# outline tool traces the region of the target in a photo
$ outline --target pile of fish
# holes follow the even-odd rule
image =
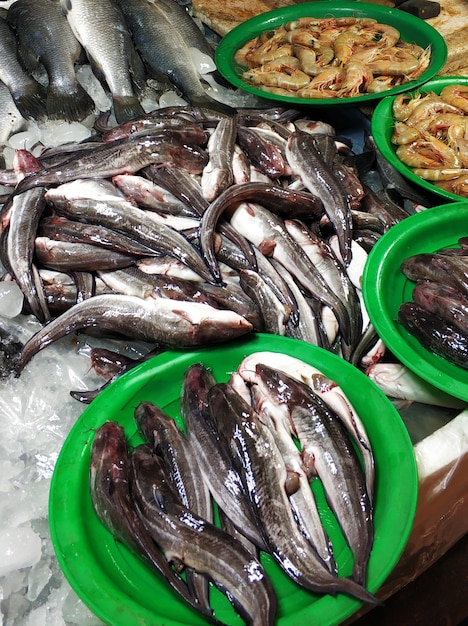
[[[222,591],[248,625],[273,625],[277,606],[275,591],[261,563],[261,551],[268,552],[295,583],[314,593],[344,593],[373,604],[376,599],[365,587],[367,565],[373,542],[374,463],[371,446],[362,423],[341,389],[315,368],[294,357],[261,351],[245,357],[226,383],[216,381],[212,373],[202,362],[190,365],[183,376],[180,408],[181,426],[153,402],[140,401],[133,416],[144,442],[131,450],[123,426],[108,420],[98,429],[92,444],[90,476],[91,499],[98,517],[113,535],[152,564],[182,599],[213,623],[219,623],[210,606],[209,581]],[[310,481],[315,476],[322,482],[328,503],[334,513],[355,559],[352,578],[339,576],[331,544],[321,519]],[[215,522],[214,509],[219,507],[219,521]],[[354,444],[363,458],[362,465]]]
[[[15,0],[8,9],[0,12],[0,95],[3,106],[0,119],[2,140],[26,119],[81,121],[95,112],[95,102],[77,78],[76,69],[80,65],[89,63],[95,75],[112,97],[114,115],[119,123],[145,113],[140,102],[149,88],[161,93],[168,89],[178,89],[191,104],[210,106],[228,111],[229,107],[209,97],[206,92],[207,84],[202,82],[194,58],[193,50],[213,60],[213,48],[186,9],[175,0],[142,0]]]
[[[0,183],[12,186],[2,208],[1,259],[7,272],[2,279],[16,281],[25,295],[26,309],[45,325],[26,343],[16,366],[17,375],[37,352],[66,334],[87,329],[158,345],[187,347],[229,340],[252,331],[288,335],[334,351],[358,366],[379,340],[363,307],[360,282],[368,251],[386,230],[409,214],[383,191],[378,194],[361,182],[355,155],[328,124],[304,118],[301,111],[286,109],[241,109],[233,116],[210,109],[189,106],[161,109],[110,128],[103,128],[89,141],[43,151],[38,160],[25,150],[16,151],[15,169],[0,171]]]
[[[421,253],[405,259],[401,266],[401,270],[408,279],[416,282],[412,293],[413,301],[405,302],[401,305],[398,314],[399,320],[408,331],[417,338],[420,343],[431,352],[443,357],[448,361],[463,368],[468,369],[468,239],[462,236],[459,240],[459,246],[440,249],[433,253]]]

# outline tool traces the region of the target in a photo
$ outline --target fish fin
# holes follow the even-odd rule
[[[46,91],[38,82],[37,87],[32,85],[20,93],[13,93],[13,98],[18,109],[23,117],[27,119],[34,119],[39,120],[47,118],[46,101]]]
[[[135,118],[144,115],[145,111],[136,97],[129,96],[125,97],[113,96],[114,114],[118,124]]]
[[[65,92],[53,85],[49,85],[47,97],[47,110],[49,118],[52,120],[62,119],[68,121],[80,121],[86,118],[94,111],[95,107],[94,101],[85,89],[79,83],[70,91]]]

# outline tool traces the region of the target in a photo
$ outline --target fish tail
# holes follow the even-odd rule
[[[18,109],[23,117],[27,119],[32,119],[41,120],[47,118],[46,99],[46,93],[42,86],[38,84],[37,87],[33,86],[29,86],[20,93],[13,93],[13,98]]]
[[[121,123],[135,118],[144,115],[145,112],[138,99],[134,96],[113,96],[114,113],[117,123]]]
[[[93,112],[95,108],[95,104],[93,100],[86,90],[78,83],[72,89],[66,91],[54,85],[49,85],[47,96],[47,110],[49,118],[53,120],[80,121],[84,119]]]
[[[369,604],[376,605],[382,605],[381,601],[373,594],[362,585],[349,578],[336,578],[336,591],[339,592],[345,593],[357,599]]]

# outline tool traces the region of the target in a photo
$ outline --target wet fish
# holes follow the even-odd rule
[[[434,253],[421,253],[406,258],[401,264],[400,268],[404,275],[411,280],[415,281],[422,280],[432,280],[436,282],[443,282],[452,286],[457,289],[461,290],[463,294],[468,295],[468,262],[462,257],[457,257]]]
[[[323,203],[325,211],[334,227],[339,240],[341,253],[345,266],[351,261],[352,256],[351,243],[353,231],[352,217],[350,207],[340,187],[326,163],[316,149],[314,139],[312,135],[298,131],[292,134],[288,140],[286,151],[286,157],[294,173],[299,176],[306,187],[310,192],[320,197]]]
[[[60,271],[91,271],[127,267],[133,263],[134,257],[128,254],[107,249],[96,245],[85,243],[73,243],[54,240],[43,236],[35,237],[34,252],[37,260],[42,266]]]
[[[288,407],[290,416],[301,445],[303,463],[313,474],[317,474],[322,481],[327,499],[337,518],[355,559],[353,569],[353,579],[361,584],[365,583],[367,566],[374,538],[372,515],[372,509],[366,487],[364,475],[358,457],[340,420],[332,409],[308,386],[281,372],[277,372],[267,365],[258,364],[257,371],[269,388],[271,393],[276,395],[277,402]]]
[[[40,120],[46,117],[46,89],[25,71],[21,65],[17,57],[17,44],[15,34],[5,19],[0,17],[0,81],[4,83],[8,88],[18,109],[23,117],[27,119],[33,118]]]
[[[202,192],[204,197],[211,202],[223,191],[232,185],[233,181],[233,177],[232,162],[237,130],[237,120],[236,116],[231,116],[220,120],[210,136],[208,143],[207,149],[210,156],[209,161],[202,172],[201,181]]]
[[[410,302],[405,302],[400,307],[398,313],[398,319],[406,330],[417,338],[420,343],[428,350],[464,369],[468,369],[468,334],[459,332],[453,325],[448,324],[432,313],[429,312],[416,303]]]
[[[0,80],[0,146],[8,141],[10,136],[26,128],[26,121],[20,112],[7,86]]]
[[[218,383],[210,391],[210,403],[212,411],[218,422],[218,428],[222,429],[230,441],[235,463],[244,473],[244,483],[267,546],[277,562],[295,582],[315,593],[347,593],[364,601],[376,603],[375,597],[352,579],[336,577],[328,570],[299,530],[284,487],[287,476],[286,467],[271,433],[241,396],[226,384]]]
[[[212,495],[218,505],[225,513],[240,532],[247,537],[259,548],[266,548],[259,532],[249,506],[245,490],[238,472],[233,467],[226,443],[220,432],[216,428],[211,417],[208,398],[209,391],[216,382],[212,372],[201,363],[196,363],[185,369],[182,387],[181,412],[187,432],[187,436],[194,449],[206,482],[209,486]]]
[[[147,453],[140,453],[140,447],[131,456],[133,478],[132,483],[133,492],[141,518],[149,532],[168,560],[210,577],[214,584],[226,595],[242,618],[251,626],[273,626],[276,612],[276,599],[271,583],[258,560],[236,540],[223,531],[186,508],[172,501],[165,484],[163,468],[157,466],[157,457],[150,459]]]
[[[289,310],[276,296],[270,287],[258,273],[252,270],[244,269],[240,273],[240,286],[245,292],[256,304],[262,318],[262,331],[268,333],[279,335],[285,335],[286,327],[289,317]]]
[[[225,113],[235,113],[233,109],[215,100],[208,95],[203,85],[189,49],[192,44],[184,32],[187,22],[188,15],[182,7],[178,8],[175,2],[168,3],[149,0],[117,0],[117,3],[123,12],[131,30],[135,46],[144,60],[149,72],[153,77],[157,78],[161,75],[167,77],[192,105],[209,107],[220,110]],[[194,23],[192,27],[197,28]]]
[[[251,331],[252,327],[248,321],[233,312],[217,310],[205,304],[176,301],[165,298],[145,299],[117,294],[99,295],[77,304],[37,332],[25,345],[18,363],[17,376],[35,354],[63,336],[87,328],[97,328],[101,331],[109,330],[129,338],[179,347],[201,345],[233,339]]]
[[[82,45],[95,72],[106,85],[112,96],[114,113],[118,123],[144,114],[144,110],[137,97],[144,87],[144,70],[143,65],[135,50],[131,35],[122,12],[116,4],[110,0],[60,0],[60,5],[76,38]]]
[[[428,311],[433,313],[447,322],[453,324],[461,332],[466,334],[468,331],[468,295],[465,295],[455,288],[445,284],[432,281],[421,281],[416,284],[413,290],[412,296],[414,301]]]
[[[90,473],[90,492],[94,510],[101,521],[114,537],[147,559],[156,570],[161,573],[172,588],[190,605],[198,609],[198,604],[191,596],[184,582],[173,570],[157,548],[147,531],[137,512],[130,492],[129,477],[130,464],[125,433],[122,427],[116,423],[108,421],[98,428],[92,443]]]
[[[63,119],[69,121],[83,120],[95,110],[95,102],[77,80],[74,67],[82,53],[82,49],[71,29],[57,2],[46,0],[17,0],[8,9],[8,22],[15,28],[20,44],[20,55],[23,50],[22,59],[32,57],[37,65],[38,60],[46,70],[48,76],[47,99],[47,114],[49,119]]]

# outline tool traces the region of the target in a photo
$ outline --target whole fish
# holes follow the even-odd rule
[[[110,0],[60,0],[60,5],[76,38],[83,46],[94,72],[104,82],[111,93],[116,121],[121,122],[144,114],[144,110],[138,99],[138,94],[142,91],[144,84],[144,70],[142,62],[136,51],[124,17],[118,6]]]
[[[252,327],[248,321],[233,312],[217,310],[205,304],[176,301],[165,298],[145,299],[117,294],[99,295],[77,304],[34,334],[25,345],[18,363],[17,371],[18,375],[35,354],[63,336],[87,328],[97,328],[101,331],[112,331],[129,338],[179,347],[201,345],[233,339],[251,331]]]
[[[127,267],[133,263],[134,257],[128,254],[107,249],[96,245],[85,243],[74,243],[58,241],[42,236],[35,237],[34,250],[35,256],[37,260],[42,266],[60,271],[94,271],[98,269],[110,269]]]
[[[260,171],[271,179],[274,180],[291,173],[290,168],[284,153],[283,147],[279,146],[268,137],[263,136],[253,128],[248,128],[239,124],[237,132],[237,140],[239,145],[246,153],[250,160]]]
[[[151,75],[156,78],[162,75],[168,78],[191,104],[197,106],[205,106],[234,114],[234,110],[210,97],[201,82],[200,77],[189,48],[192,45],[181,27],[182,22],[185,26],[188,15],[182,7],[178,10],[176,2],[167,3],[150,0],[117,0],[118,5],[124,13],[132,33],[133,40]],[[199,28],[194,23],[193,28]]]
[[[276,599],[271,583],[259,561],[239,542],[219,528],[174,501],[166,486],[165,473],[156,456],[152,458],[140,446],[131,454],[132,474],[132,490],[140,516],[152,537],[167,559],[206,576],[226,595],[242,618],[251,626],[273,626],[276,612]]]
[[[299,176],[307,189],[312,193],[321,198],[325,211],[334,227],[339,240],[341,254],[346,267],[352,259],[351,243],[353,232],[351,209],[338,183],[316,148],[313,136],[307,133],[297,131],[291,135],[287,142],[286,157],[294,173]]]
[[[180,500],[181,505],[197,516],[209,522],[213,522],[213,511],[209,489],[203,479],[203,475],[198,465],[195,451],[192,447],[191,442],[179,428],[174,420],[152,402],[142,401],[137,406],[134,413],[135,420],[140,431],[148,443],[149,449],[160,457],[165,468],[168,479],[174,488]],[[188,577],[192,580],[188,586],[193,585],[196,598],[208,612],[209,600],[208,581],[205,577],[195,572]]]
[[[245,269],[240,271],[240,286],[244,291],[256,304],[262,318],[262,328],[263,332],[279,335],[284,335],[289,316],[289,310],[277,297],[270,287],[258,273],[252,270]]]
[[[185,369],[182,387],[181,408],[181,413],[189,439],[196,454],[198,462],[215,501],[241,533],[247,537],[259,548],[266,548],[249,506],[247,496],[239,474],[233,467],[230,455],[225,441],[213,422],[210,413],[208,398],[209,391],[216,382],[212,372],[201,363],[196,363]]]
[[[56,185],[72,181],[78,178],[106,178],[122,173],[133,173],[153,163],[168,163],[187,169],[193,173],[200,173],[207,161],[207,155],[200,149],[187,146],[174,136],[170,136],[166,133],[152,136],[136,136],[134,141],[125,139],[103,144],[80,156],[68,160],[55,166],[40,171],[27,177],[17,185],[14,193],[19,194],[32,187],[41,186]]]
[[[365,482],[365,477],[358,458],[345,429],[333,410],[308,386],[281,372],[277,372],[267,365],[258,364],[257,371],[278,403],[289,409],[289,414],[301,446],[303,462],[313,474],[317,474],[321,480],[329,503],[336,516],[351,550],[354,556],[353,579],[363,585],[366,578],[366,571],[374,536],[371,505]]]
[[[174,571],[154,543],[137,512],[130,491],[130,464],[125,433],[123,428],[117,423],[108,421],[98,428],[92,443],[90,469],[90,494],[94,509],[100,520],[116,539],[149,561],[156,570],[160,572],[175,592],[190,605],[198,609],[198,605],[189,592],[185,583]]]
[[[414,301],[428,311],[433,313],[447,322],[453,324],[461,332],[466,334],[468,331],[468,295],[465,295],[455,288],[445,284],[433,281],[421,281],[416,284],[413,290],[412,296]]]
[[[408,332],[416,337],[423,347],[437,355],[442,357],[464,369],[468,369],[468,335],[459,331],[452,325],[448,324],[416,303],[410,302],[404,302],[400,307],[398,313],[398,319],[403,326]]]
[[[39,61],[46,70],[48,76],[47,99],[47,114],[49,119],[63,119],[69,121],[83,120],[95,110],[95,102],[77,80],[74,67],[82,52],[82,48],[71,29],[57,1],[48,0],[17,0],[8,9],[8,21],[16,30],[21,49],[27,51],[27,56]]]
[[[227,384],[217,383],[210,391],[209,398],[212,414],[217,421],[217,425],[225,434],[230,442],[235,464],[243,474],[244,483],[250,498],[251,504],[266,543],[275,560],[296,583],[315,593],[347,593],[365,602],[376,603],[374,596],[363,587],[351,579],[337,577],[331,573],[299,530],[284,487],[287,477],[286,466],[271,433],[251,407],[238,393]]]
[[[404,275],[411,280],[415,281],[422,280],[431,280],[448,284],[461,291],[464,295],[468,295],[468,263],[465,257],[458,257],[435,253],[423,253],[409,256],[401,263],[400,268]]]
[[[8,88],[18,109],[23,117],[27,119],[33,118],[40,120],[46,117],[46,89],[25,71],[18,60],[17,53],[17,45],[15,33],[8,24],[6,20],[0,17],[0,81],[4,83]]]
[[[236,137],[237,127],[237,120],[236,116],[231,116],[220,120],[210,136],[207,148],[209,155],[209,161],[202,172],[201,181],[202,192],[204,197],[211,202],[223,191],[232,185],[233,181],[233,177],[232,162]]]
[[[123,192],[119,189],[109,180],[105,178],[83,178],[77,177],[68,182],[60,184],[56,187],[48,188],[46,192],[46,200],[56,207],[65,206],[73,200],[85,198],[99,200],[112,200],[119,199],[127,201],[128,199]]]

